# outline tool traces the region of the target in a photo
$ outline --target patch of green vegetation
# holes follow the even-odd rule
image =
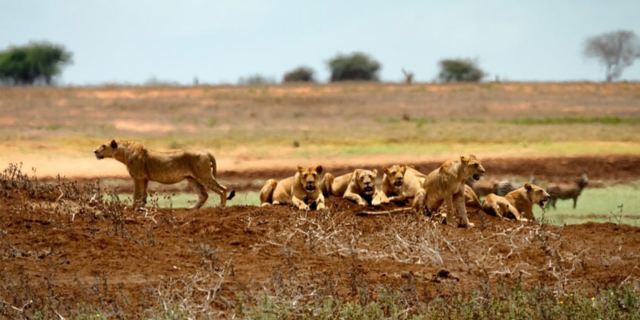
[[[50,125],[49,125],[45,127],[44,128],[49,131],[56,131],[60,129],[61,127],[62,129],[62,125],[58,124],[52,124]]]
[[[578,199],[576,209],[573,209],[573,199],[558,200],[556,204],[556,209],[551,208],[547,209],[544,218],[549,220],[554,224],[578,224],[592,221],[595,222],[608,222],[621,223],[636,226],[640,226],[640,216],[634,217],[640,213],[640,197],[638,197],[639,187],[632,185],[624,185],[605,188],[585,188]],[[538,219],[542,216],[542,210],[538,207],[534,205],[534,213]]]
[[[192,192],[178,193],[150,193],[146,205],[161,208],[188,208],[194,205],[198,201],[198,196]],[[260,203],[259,196],[259,192],[251,191],[247,192],[236,192],[236,196],[231,200],[227,201],[227,206],[238,206],[253,205],[258,206]],[[219,196],[215,193],[209,192],[209,198],[203,207],[212,207],[219,206],[220,202]],[[126,193],[122,193],[117,195],[121,202],[128,204],[132,204],[132,194]]]
[[[624,124],[640,124],[640,117],[625,118],[615,117],[560,117],[532,118],[526,118],[501,120],[500,123],[523,125],[555,125],[578,124],[605,124],[609,125]]]
[[[209,118],[207,123],[208,127],[214,127],[218,122],[217,118],[213,117]]]

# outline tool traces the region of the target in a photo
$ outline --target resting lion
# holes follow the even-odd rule
[[[459,160],[450,160],[445,162],[437,169],[428,174],[414,200],[413,209],[418,212],[422,212],[426,206],[427,211],[432,211],[436,210],[444,203],[450,213],[457,211],[459,216],[459,221],[458,225],[461,227],[472,227],[474,225],[468,221],[465,204],[465,180],[471,176],[477,181],[486,172],[481,163],[473,154],[469,156],[461,156]]]
[[[517,221],[523,220],[525,221],[529,220],[525,218],[523,219],[517,209],[504,197],[492,193],[487,195],[484,199],[482,203],[482,210],[487,213],[494,214],[500,218],[507,218],[510,214]]]
[[[403,203],[408,199],[413,198],[421,188],[422,184],[426,178],[426,176],[412,167],[405,165],[393,165],[390,167],[385,167],[382,182],[382,192],[387,196],[389,201]]]
[[[388,201],[385,195],[377,190],[375,185],[377,173],[377,169],[371,170],[357,169],[352,172],[341,176],[335,177],[330,173],[326,173],[322,181],[322,185],[323,193],[327,196],[333,196],[342,197],[363,206],[372,205],[377,206]]]
[[[206,187],[220,195],[222,208],[226,206],[226,201],[234,197],[236,191],[231,191],[227,196],[227,188],[219,184],[216,178],[216,161],[213,155],[207,152],[178,150],[163,152],[151,150],[136,142],[111,140],[111,142],[100,146],[93,151],[97,159],[113,158],[125,164],[129,173],[134,181],[134,207],[144,207],[146,204],[148,181],[154,181],[166,184],[174,184],[187,179],[190,185],[197,189],[199,200],[192,208],[198,209],[203,206],[208,198]]]
[[[526,182],[524,186],[508,193],[504,198],[520,213],[521,217],[534,221],[535,219],[533,212],[533,205],[536,204],[544,209],[545,202],[550,199],[549,193],[539,186]]]
[[[292,204],[301,210],[310,210],[311,206],[315,205],[317,210],[321,210],[325,209],[325,199],[319,187],[319,181],[318,177],[323,171],[322,165],[315,168],[306,168],[298,167],[296,174],[292,176],[279,181],[272,179],[267,180],[260,192],[260,196],[261,206],[284,204]]]

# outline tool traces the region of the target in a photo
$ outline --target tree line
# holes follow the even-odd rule
[[[0,52],[0,84],[19,85],[52,84],[54,78],[60,75],[63,67],[72,62],[72,54],[62,46],[46,42],[34,42],[23,46],[14,46]],[[608,83],[620,78],[624,69],[632,65],[634,61],[640,57],[640,40],[633,31],[620,30],[586,38],[583,48],[583,56],[596,59],[605,67],[605,78]],[[382,65],[369,55],[359,52],[348,54],[338,54],[326,63],[331,73],[329,81],[333,82],[342,81],[379,81],[379,75]],[[438,63],[440,70],[436,78],[441,82],[479,82],[488,74],[480,68],[477,60],[471,59],[442,59]],[[284,74],[282,82],[316,82],[314,69],[305,66],[300,66]],[[265,77],[258,74],[238,79],[238,84],[261,84],[276,83],[276,79]],[[402,69],[405,79],[405,83],[411,84],[415,74]]]

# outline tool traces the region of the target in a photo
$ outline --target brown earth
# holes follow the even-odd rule
[[[436,294],[468,293],[486,283],[520,283],[525,286],[546,285],[563,292],[575,290],[595,291],[638,279],[640,228],[613,224],[588,223],[580,225],[552,226],[531,222],[522,224],[498,219],[469,208],[471,220],[476,228],[462,229],[441,223],[439,219],[405,212],[375,216],[356,216],[363,208],[344,200],[330,198],[328,212],[299,212],[290,207],[263,207],[240,206],[199,210],[149,208],[146,213],[131,211],[118,204],[89,201],[92,186],[80,187],[68,184],[57,187],[35,186],[21,179],[4,177],[0,198],[0,295],[8,305],[20,308],[26,300],[51,299],[63,310],[73,309],[78,301],[97,303],[107,310],[135,315],[163,302],[193,299],[205,292],[216,296],[207,302],[224,317],[232,317],[239,296],[259,298],[259,292],[306,301],[325,296],[337,296],[349,300],[371,297],[379,286],[392,288],[424,300]],[[542,177],[569,177],[586,169],[598,179],[638,179],[638,158],[629,155],[590,158],[521,159],[514,161],[485,160],[487,169],[507,175],[531,171]],[[423,163],[416,166],[425,171],[436,163]],[[255,172],[249,178],[266,177],[266,172]],[[248,178],[238,173],[226,172],[226,176]],[[394,204],[382,209],[395,209]],[[279,172],[268,172],[277,177]]]

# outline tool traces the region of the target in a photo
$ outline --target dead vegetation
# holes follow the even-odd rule
[[[639,258],[635,251],[640,243],[638,228],[612,224],[590,224],[560,227],[539,223],[517,223],[480,215],[470,209],[470,218],[478,227],[465,230],[442,224],[437,218],[400,211],[392,204],[382,206],[389,214],[360,217],[362,207],[342,199],[331,199],[326,212],[300,212],[291,207],[260,207],[246,206],[197,210],[156,208],[152,199],[148,212],[133,212],[117,199],[114,191],[101,188],[100,183],[40,182],[22,173],[19,165],[12,165],[0,175],[0,308],[0,316],[12,318],[80,318],[92,313],[94,319],[167,318],[252,318],[264,316],[280,318],[357,318],[369,313],[401,318],[425,314],[445,318],[466,318],[458,313],[480,304],[500,306],[541,295],[555,303],[593,296],[605,300],[604,290],[613,289],[616,294],[636,294]],[[638,305],[637,300],[628,300],[626,310]],[[469,314],[489,316],[481,308]],[[447,310],[447,305],[459,305],[458,311]]]

